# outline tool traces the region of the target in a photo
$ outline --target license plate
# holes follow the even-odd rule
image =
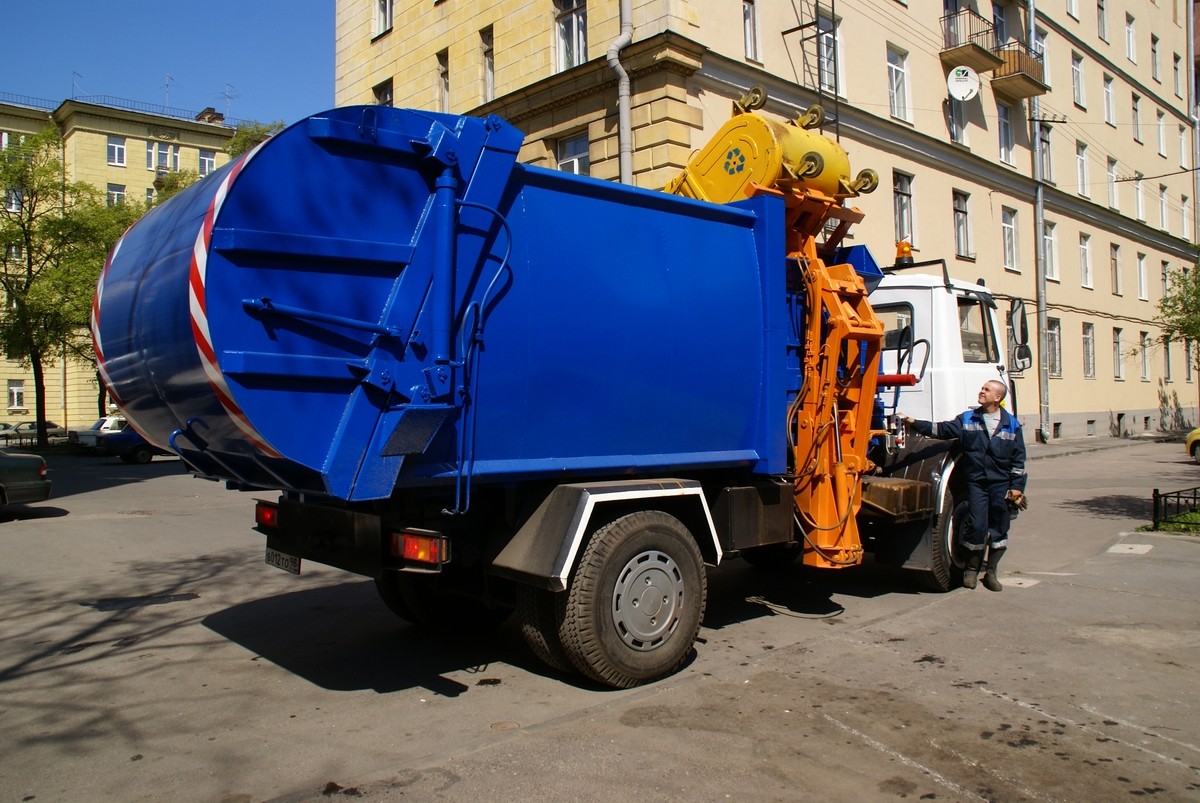
[[[265,563],[293,574],[300,575],[300,558],[286,554],[271,548],[267,548],[265,555]]]

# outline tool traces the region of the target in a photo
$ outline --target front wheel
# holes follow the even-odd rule
[[[707,579],[700,550],[690,532],[678,519],[659,511],[643,511],[621,517],[595,532],[585,549],[566,595],[562,595],[563,612],[558,633],[564,652],[576,669],[596,682],[625,689],[658,679],[677,671],[690,655],[706,606]]]
[[[930,590],[938,592],[948,592],[962,583],[963,563],[960,557],[959,540],[966,527],[968,511],[967,500],[949,493],[944,500],[936,523],[930,533],[930,555],[929,570],[921,573],[922,582]]]

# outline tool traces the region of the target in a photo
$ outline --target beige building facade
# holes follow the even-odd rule
[[[63,161],[67,181],[84,181],[106,194],[109,204],[124,202],[153,203],[156,192],[155,183],[164,173],[191,170],[203,176],[229,161],[224,148],[236,129],[225,125],[222,116],[209,109],[192,119],[151,113],[134,108],[72,99],[58,103],[0,94],[0,147],[55,123],[64,139]],[[65,428],[85,428],[97,419],[101,402],[100,386],[94,365],[62,355],[45,371],[46,418]],[[0,383],[5,389],[7,401],[0,420],[12,424],[35,419],[35,386],[31,372],[14,360],[0,360]]]
[[[857,0],[777,2],[770,0],[627,0],[633,37],[623,44],[620,0],[336,0],[336,104],[380,103],[463,114],[498,113],[526,133],[522,161],[617,181],[619,158],[618,80],[608,56],[616,54],[630,81],[633,182],[644,187],[662,187],[728,118],[731,102],[755,84],[767,88],[766,115],[792,119],[817,102],[828,112],[824,131],[847,148],[855,171],[868,166],[880,173],[880,189],[853,202],[868,215],[853,236],[888,264],[898,239],[911,242],[917,260],[944,259],[954,278],[983,281],[999,298],[1022,297],[1031,312],[1035,364],[1016,378],[1019,413],[1026,426],[1044,440],[1177,429],[1199,424],[1200,385],[1186,343],[1164,342],[1154,317],[1171,273],[1196,265],[1197,199],[1192,10],[1183,0],[943,0]]]

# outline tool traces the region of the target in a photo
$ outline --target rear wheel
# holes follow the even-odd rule
[[[690,653],[705,610],[707,583],[702,556],[690,532],[678,519],[658,511],[643,511],[621,517],[597,531],[586,546],[566,595],[561,595],[563,607],[559,635],[564,650],[574,667],[595,681],[624,689],[661,678],[678,670]]]
[[[558,631],[563,610],[562,600],[566,594],[552,592],[545,589],[522,585],[517,590],[517,611],[522,635],[528,646],[538,659],[553,669],[564,672],[574,672],[574,667],[563,645]]]
[[[966,499],[950,493],[946,496],[939,513],[937,522],[930,534],[930,571],[921,572],[922,583],[930,590],[938,592],[947,592],[961,584],[963,564],[960,554],[959,541],[966,525],[968,507]]]
[[[141,445],[136,447],[130,452],[121,458],[126,462],[141,465],[147,464],[152,461],[153,454],[149,446]]]

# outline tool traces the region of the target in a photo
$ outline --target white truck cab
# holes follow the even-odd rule
[[[1004,407],[1016,415],[1016,400],[1006,368],[1010,363],[1007,346],[1001,339],[1007,323],[999,315],[994,297],[984,286],[934,275],[894,272],[886,275],[869,297],[871,305],[886,327],[880,369],[885,374],[915,374],[919,379],[916,385],[881,390],[887,411],[933,421],[947,420],[976,405],[978,390],[986,380],[1000,380],[1011,390]],[[1011,340],[1018,364],[1027,359],[1023,305],[1017,299],[1007,315],[1016,322],[1006,341]]]

